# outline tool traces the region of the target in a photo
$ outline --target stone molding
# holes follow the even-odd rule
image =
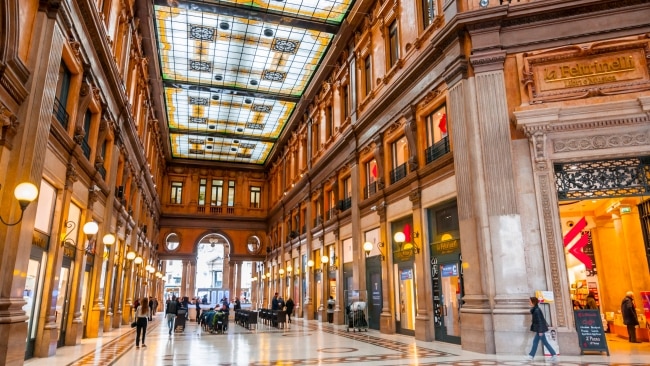
[[[642,146],[650,144],[650,133],[647,131],[644,132],[600,135],[563,139],[553,139],[553,149],[555,153],[602,149],[628,147],[633,146]]]

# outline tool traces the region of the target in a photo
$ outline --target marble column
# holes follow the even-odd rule
[[[392,267],[390,264],[392,261],[392,252],[389,244],[385,244],[385,260],[381,261],[382,273],[382,307],[380,317],[380,332],[386,334],[394,334],[396,331],[395,319],[393,314],[393,310],[391,306],[391,299],[393,298],[392,273]],[[384,202],[376,207],[376,212],[380,219],[380,242],[384,243],[388,243],[392,242],[388,238],[388,230],[386,206]]]
[[[190,298],[197,296],[196,289],[196,282],[197,262],[194,258],[190,261],[189,270],[189,286],[188,293]]]
[[[425,219],[422,214],[421,203],[421,194],[416,184],[408,196],[412,203],[413,221],[413,232],[420,233],[419,238],[413,238],[419,248],[415,255],[414,262],[417,273],[416,279],[417,299],[417,311],[415,319],[415,338],[422,341],[430,341],[434,340],[434,325],[430,315],[433,314],[433,308],[430,299],[430,289],[432,288],[431,277],[429,274],[431,270],[428,258],[430,258],[429,246],[425,244],[424,232],[422,223]]]
[[[187,293],[188,287],[189,261],[187,260],[182,260],[182,271],[181,280],[180,291],[179,295],[181,299],[186,296],[188,296]]]
[[[28,90],[16,80],[12,85],[12,91],[21,102],[20,106],[9,107],[16,114],[11,116],[16,128],[12,146],[0,146],[2,159],[1,163],[5,174],[0,180],[2,187],[0,191],[0,215],[4,220],[12,223],[18,220],[21,210],[13,195],[13,188],[22,182],[31,182],[39,188],[42,176],[44,160],[50,128],[58,72],[65,35],[55,24],[58,11],[53,7],[37,13],[32,30],[32,40],[40,45],[31,59],[40,61],[33,70],[23,64],[14,53],[17,46],[10,41],[5,57],[15,57],[16,66],[7,64],[7,69],[3,73],[7,82],[6,75],[18,75],[17,70],[29,70],[30,89]],[[22,221],[13,227],[0,224],[0,256],[3,264],[0,268],[0,338],[0,365],[22,365],[25,355],[25,341],[27,337],[27,316],[22,308],[25,303],[23,296],[25,285],[25,275],[15,275],[27,273],[37,205],[33,202],[25,211]],[[52,342],[56,342],[56,329],[52,329],[53,318],[49,314],[46,319],[40,319],[45,324],[44,333],[37,348],[41,348],[40,353],[53,353]],[[3,34],[17,34],[17,30]],[[19,21],[11,17],[11,21]]]

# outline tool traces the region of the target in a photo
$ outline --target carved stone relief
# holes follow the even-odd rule
[[[641,146],[650,144],[650,136],[648,132],[641,132],[637,133],[632,133],[586,136],[567,139],[553,139],[553,148],[555,153],[576,151],[593,150],[637,146]]]

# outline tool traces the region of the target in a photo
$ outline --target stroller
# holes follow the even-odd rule
[[[186,318],[186,314],[187,310],[183,308],[179,308],[181,309],[178,309],[176,318],[174,331],[177,332],[183,332],[185,329]]]

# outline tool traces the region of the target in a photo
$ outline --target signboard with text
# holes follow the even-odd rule
[[[605,352],[609,355],[608,347],[599,310],[574,310],[574,312],[577,332],[582,355],[586,351],[601,352]]]

